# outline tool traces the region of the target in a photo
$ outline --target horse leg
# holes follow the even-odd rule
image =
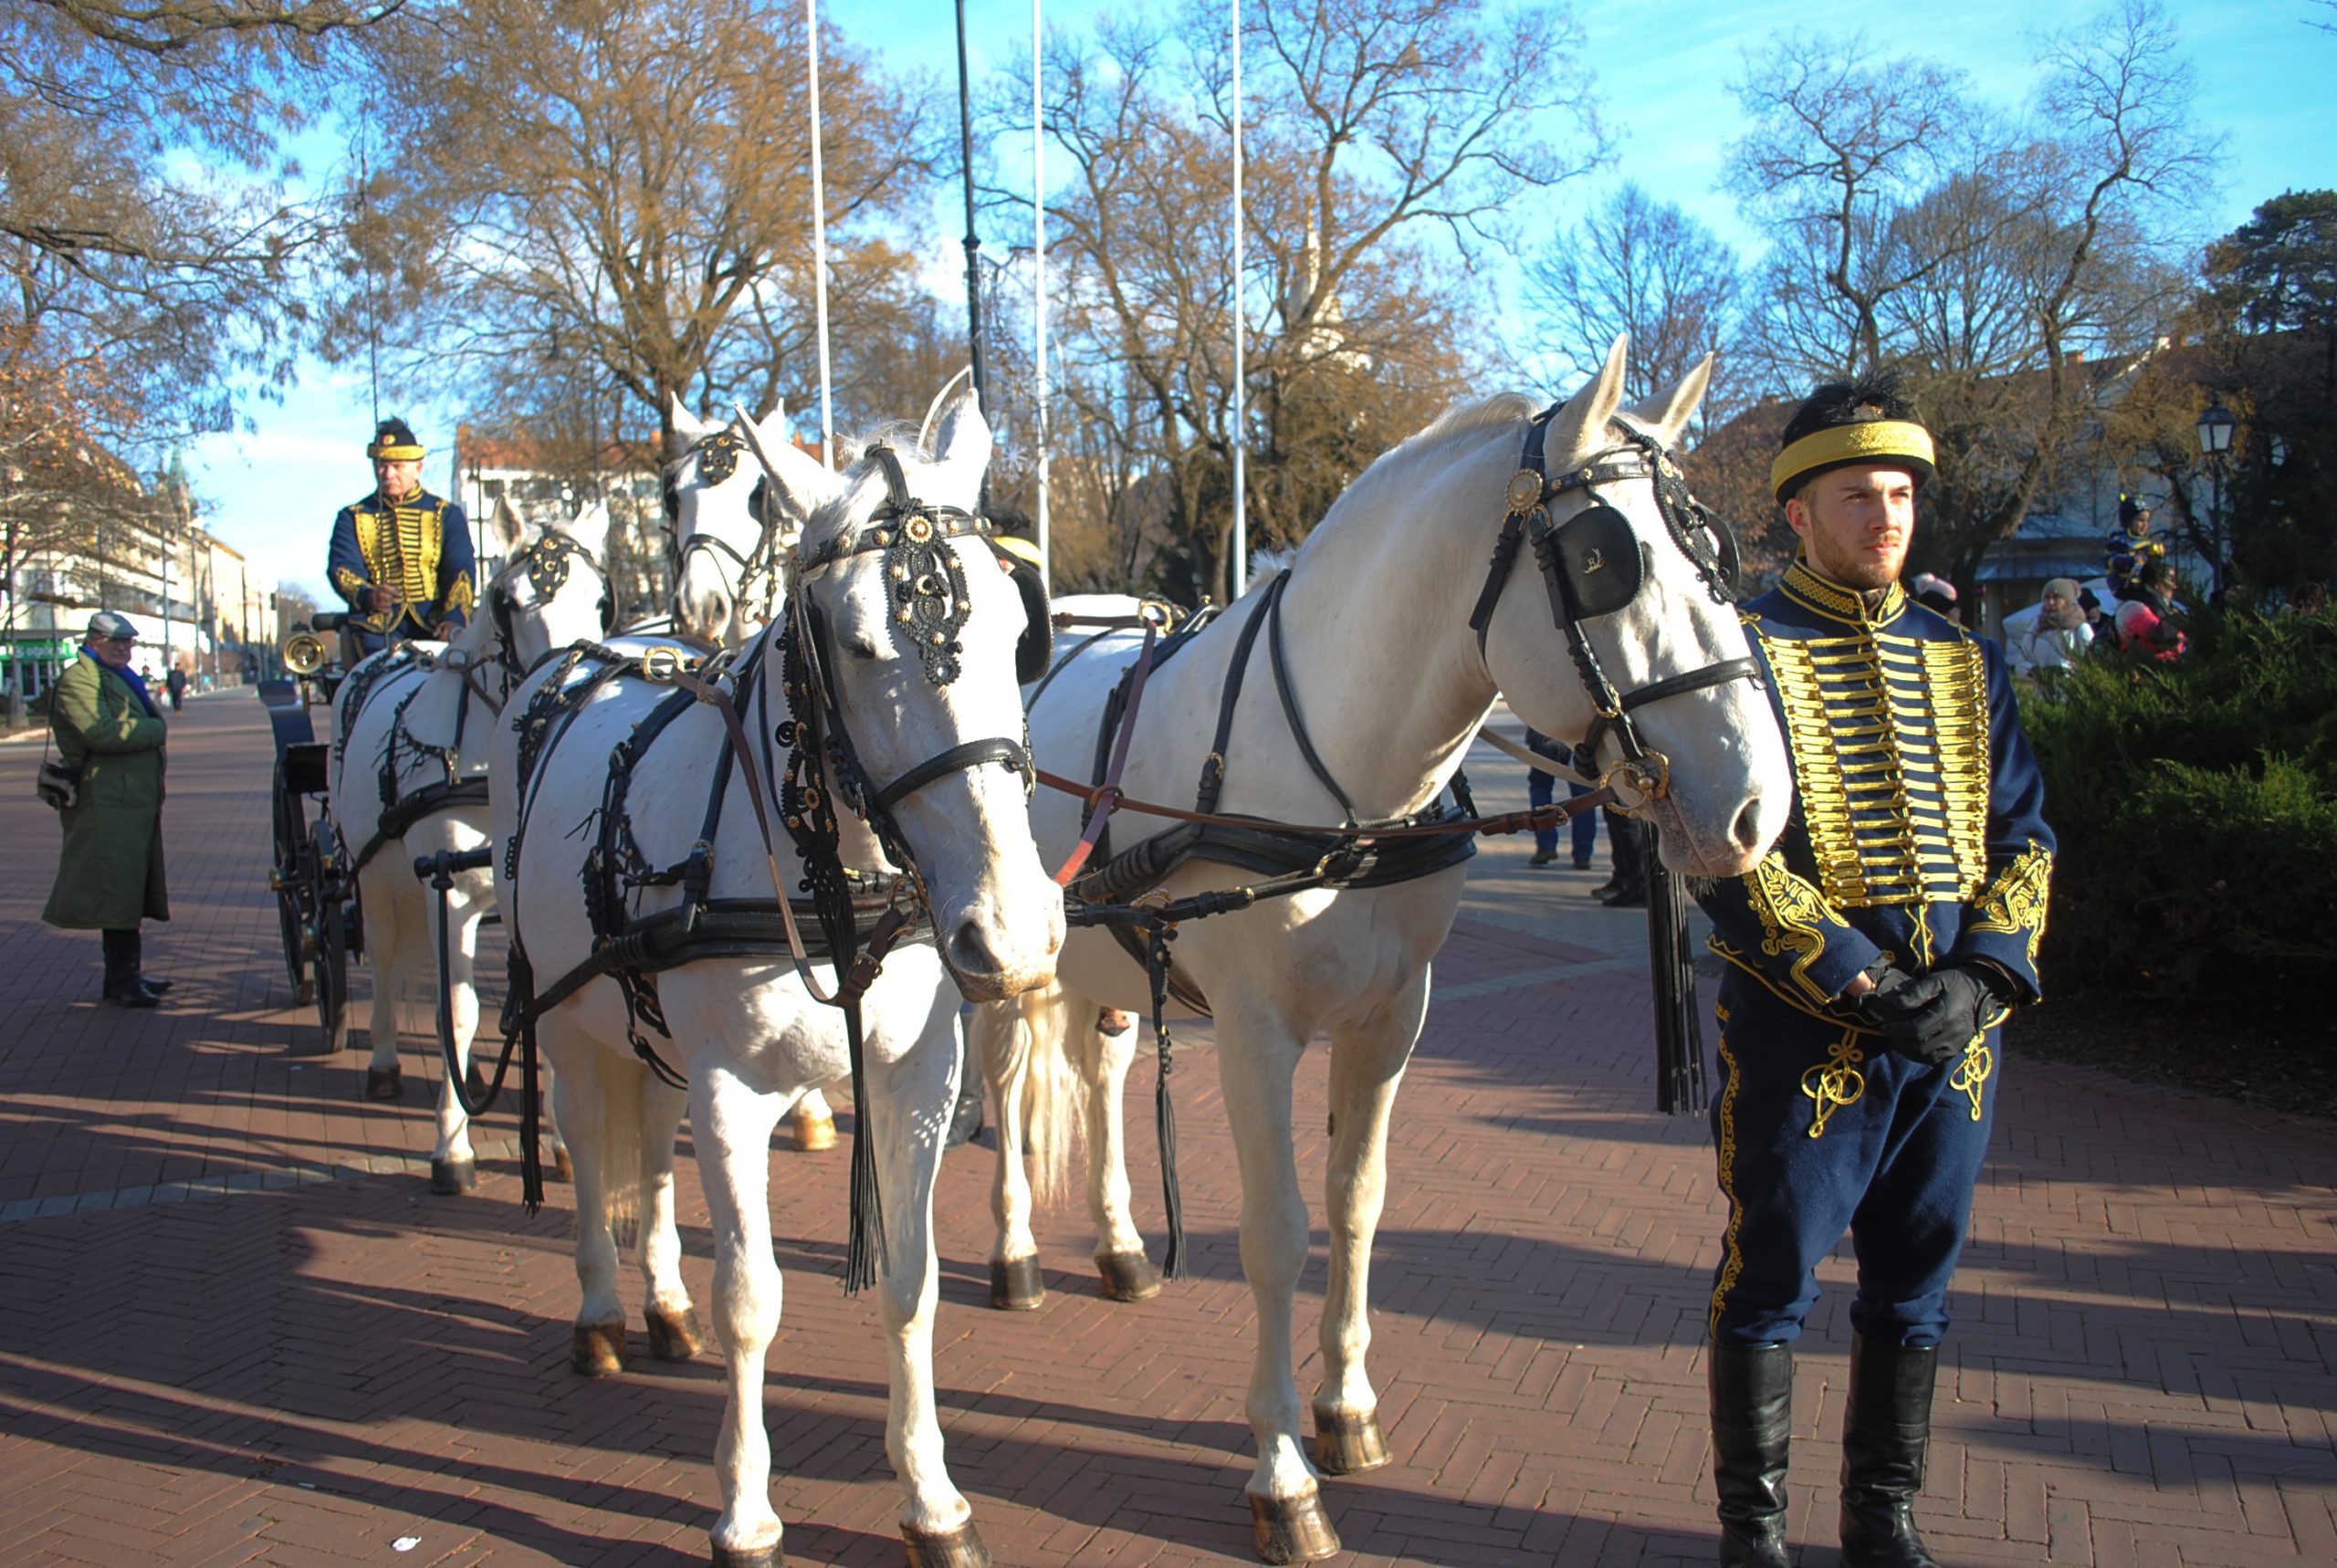
[[[445,917],[449,923],[448,973],[436,973],[436,923],[439,917],[435,891],[425,891],[426,921],[429,928],[428,969],[448,998],[456,1064],[450,1069],[441,1062],[442,1081],[437,1107],[438,1138],[431,1161],[431,1189],[435,1193],[453,1197],[477,1188],[476,1158],[469,1136],[469,1120],[456,1092],[456,1083],[467,1077],[480,1016],[474,972],[479,922],[492,898],[490,883],[487,890],[460,883],[449,895]],[[435,1005],[427,1030],[435,1044],[438,1035]]]
[[[931,1200],[959,1074],[955,991],[948,989],[937,1001],[917,1044],[902,1059],[867,1073],[868,1102],[859,1112],[871,1119],[860,1135],[875,1137],[888,1243],[887,1269],[878,1284],[888,1373],[887,1455],[907,1493],[901,1525],[911,1562],[922,1568],[988,1568],[990,1561],[974,1523],[970,1506],[948,1478],[934,1391],[932,1345],[938,1276]]]
[[[698,1052],[690,1092],[691,1115],[703,1185],[717,1242],[713,1309],[715,1331],[726,1363],[728,1395],[714,1458],[722,1509],[712,1532],[713,1560],[718,1568],[766,1568],[782,1562],[782,1525],[769,1500],[770,1450],[762,1418],[765,1362],[780,1320],[782,1283],[772,1249],[769,1213],[769,1147],[784,1103],[757,1093],[718,1059],[718,1048]]]
[[[1082,1045],[1078,1054],[1087,1146],[1087,1197],[1098,1239],[1095,1257],[1105,1296],[1117,1301],[1139,1301],[1158,1294],[1161,1281],[1132,1218],[1124,1130],[1125,1082],[1136,1051],[1137,1029],[1131,1019],[1116,1031],[1106,1033],[1101,1015],[1086,1012],[1073,1015],[1071,1039]]]
[[[1017,1001],[977,1005],[968,1024],[969,1069],[978,1063],[987,1076],[997,1117],[997,1158],[994,1166],[991,1205],[997,1234],[990,1260],[990,1305],[1002,1310],[1030,1311],[1043,1303],[1045,1293],[1035,1241],[1031,1229],[1032,1197],[1026,1164],[1032,1040],[1024,1027],[1024,1008]]]
[[[642,1102],[641,1151],[643,1200],[646,1209],[641,1240],[641,1264],[646,1286],[645,1316],[653,1356],[671,1363],[690,1360],[700,1351],[703,1332],[678,1268],[682,1252],[675,1214],[674,1151],[680,1121],[686,1107],[686,1093],[652,1077],[645,1085]]]
[[[636,1064],[617,1061],[588,1040],[553,1040],[558,1022],[547,1018],[539,1027],[546,1055],[558,1054],[564,1064],[554,1089],[562,1120],[574,1136],[575,1266],[580,1290],[580,1304],[572,1330],[571,1361],[573,1371],[587,1376],[611,1375],[623,1369],[626,1345],[626,1317],[618,1288],[619,1259],[610,1223],[610,1183],[631,1184],[625,1165],[629,1139],[611,1136],[630,1108],[611,1101],[629,1101],[635,1092],[624,1082]]]
[[[1246,1407],[1259,1452],[1258,1467],[1247,1487],[1257,1552],[1269,1563],[1301,1563],[1334,1555],[1341,1549],[1336,1531],[1321,1503],[1317,1478],[1305,1452],[1293,1367],[1292,1335],[1295,1291],[1308,1251],[1308,1214],[1298,1183],[1292,1133],[1293,1079],[1305,1042],[1279,1019],[1221,1014],[1218,1020],[1220,1080],[1242,1176],[1241,1256],[1257,1314],[1257,1340]]]
[[[396,1101],[402,1097],[396,987],[400,966],[408,946],[397,917],[400,903],[395,891],[375,877],[373,898],[360,896],[368,915],[365,964],[371,985],[369,1027],[370,1055],[366,1071],[365,1093],[370,1101]]]
[[[1389,1462],[1378,1419],[1377,1396],[1364,1366],[1369,1341],[1368,1285],[1371,1249],[1384,1204],[1387,1132],[1397,1090],[1425,1015],[1428,989],[1425,971],[1414,987],[1365,1020],[1335,1032],[1328,1078],[1332,1134],[1326,1180],[1329,1239],[1328,1284],[1320,1330],[1325,1377],[1313,1406],[1315,1464],[1324,1474],[1343,1475],[1378,1468]]]
[[[822,1090],[816,1086],[807,1091],[797,1102],[791,1114],[793,1139],[798,1152],[815,1153],[834,1149],[838,1140],[833,1112]]]
[[[558,1114],[557,1075],[550,1061],[540,1061],[540,1066],[542,1076],[541,1101],[544,1112],[543,1140],[548,1155],[541,1170],[545,1180],[554,1182],[569,1182],[572,1180],[573,1164]]]

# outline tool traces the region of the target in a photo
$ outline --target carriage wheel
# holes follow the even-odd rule
[[[320,821],[314,830],[316,922],[316,947],[313,962],[314,998],[324,1037],[321,1051],[336,1053],[346,1046],[348,1030],[347,911],[340,885],[336,839],[330,822]]]
[[[299,800],[286,787],[283,764],[280,758],[274,771],[272,882],[278,905],[279,935],[288,981],[297,994],[297,1005],[308,1005],[313,998],[313,985],[309,976],[304,940],[306,922],[303,894],[308,885],[308,873],[302,864],[305,833]]]

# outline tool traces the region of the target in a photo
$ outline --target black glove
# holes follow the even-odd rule
[[[2004,1004],[2000,989],[2008,984],[1989,969],[1977,966],[1950,966],[1913,978],[1891,970],[1859,1002],[1862,1017],[1883,1031],[1892,1050],[1934,1068],[1958,1058],[1984,1030],[1990,1015]]]

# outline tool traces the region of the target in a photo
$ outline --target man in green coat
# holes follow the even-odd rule
[[[105,965],[104,998],[117,1007],[152,1009],[171,982],[146,979],[141,973],[140,921],[169,919],[160,815],[163,796],[165,725],[157,705],[130,664],[135,648],[136,628],[115,612],[99,612],[89,621],[80,654],[59,677],[52,694],[51,727],[61,758],[79,775],[76,803],[61,813],[64,833],[58,874],[41,917],[56,928],[101,930]]]

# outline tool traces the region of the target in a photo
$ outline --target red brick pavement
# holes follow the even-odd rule
[[[155,967],[181,983],[157,1015],[97,1008],[95,938],[39,926],[56,831],[29,794],[35,750],[0,750],[0,911],[10,949],[0,1073],[0,1563],[677,1563],[704,1560],[720,1377],[713,1359],[586,1384],[564,1368],[572,1290],[562,1188],[529,1220],[505,1157],[469,1200],[432,1199],[419,1175],[431,1138],[424,1107],[363,1104],[358,1052],[322,1064],[285,1054],[314,1027],[285,993],[264,879],[267,735],[257,703],[239,694],[192,703],[174,739],[169,823],[176,922],[149,936]],[[1645,1114],[1643,977],[1581,949],[1465,923],[1441,961],[1440,995],[1402,1102],[1374,1286],[1374,1361],[1394,1464],[1326,1490],[1356,1563],[1653,1563],[1712,1559],[1698,1341],[1719,1215],[1702,1124]],[[2337,1279],[2332,1131],[2015,1058],[1956,1304],[1924,1522],[1951,1563],[2337,1563]],[[1075,1217],[1045,1219],[1052,1299],[1027,1317],[985,1311],[987,1153],[952,1155],[938,1204],[946,1282],[936,1362],[952,1467],[1001,1563],[1179,1564],[1248,1561],[1242,1396],[1251,1321],[1232,1232],[1237,1197],[1203,1030],[1186,1029],[1179,1106],[1197,1278],[1137,1308],[1096,1298]],[[834,1289],[844,1198],[842,1159],[775,1155],[779,1245],[791,1287],[765,1398],[791,1558],[805,1563],[898,1563],[873,1306]],[[1793,1531],[1808,1564],[1829,1564],[1847,1263],[1835,1261],[1801,1364]],[[705,1208],[684,1163],[685,1270],[701,1292],[711,1272]],[[1130,1116],[1142,1213],[1156,1212],[1148,1116]],[[1302,1286],[1302,1387],[1311,1385],[1320,1259]],[[1301,1129],[1322,1125],[1320,1055],[1302,1072]],[[435,1082],[418,1040],[407,1075]]]

